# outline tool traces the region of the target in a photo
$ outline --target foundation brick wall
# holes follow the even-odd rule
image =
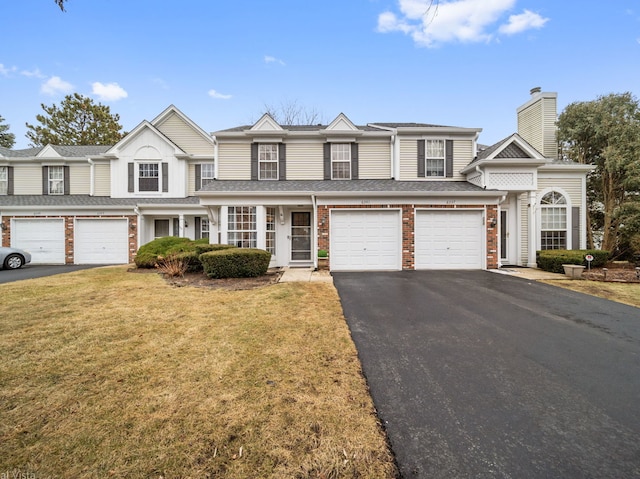
[[[486,269],[494,269],[498,267],[497,247],[498,243],[498,226],[492,226],[493,218],[497,222],[498,210],[496,205],[458,205],[454,208],[448,205],[382,204],[372,204],[368,205],[324,205],[318,207],[317,223],[318,231],[318,249],[325,249],[329,254],[329,269],[331,257],[329,232],[330,228],[330,210],[335,209],[378,209],[401,210],[402,232],[402,270],[415,270],[415,214],[416,208],[421,209],[427,208],[434,209],[451,209],[451,210],[484,208],[485,212],[486,243]]]

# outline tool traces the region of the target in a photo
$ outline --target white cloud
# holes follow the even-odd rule
[[[74,86],[68,82],[63,80],[57,76],[53,76],[43,83],[41,87],[41,92],[48,95],[53,96],[61,93],[66,94],[70,93],[74,90]]]
[[[224,99],[224,100],[233,98],[232,97],[232,95],[224,94],[220,93],[213,89],[212,89],[208,91],[208,95],[213,98],[218,99]]]
[[[265,63],[269,64],[272,63],[276,63],[281,65],[284,66],[286,65],[284,61],[275,57],[267,55],[265,55],[264,59]]]
[[[41,71],[37,68],[33,70],[24,70],[20,71],[20,75],[30,78],[37,78],[42,79],[46,78],[46,76],[40,72]]]
[[[398,0],[400,15],[390,11],[385,11],[379,15],[377,29],[381,33],[399,31],[411,36],[418,46],[434,47],[449,42],[488,42],[495,38],[495,26],[500,19],[515,6],[517,0],[441,0],[437,2],[429,0]],[[518,33],[530,28],[541,28],[547,20],[525,9],[523,14],[510,16],[508,24],[501,26],[500,32],[509,34]]]
[[[14,67],[6,67],[2,64],[0,62],[0,75],[5,76],[9,76],[9,75],[17,70],[17,67],[13,66]]]
[[[543,17],[538,14],[525,9],[522,14],[514,15],[510,15],[508,23],[503,25],[499,28],[499,32],[505,34],[510,35],[520,33],[527,30],[535,28],[536,29],[542,28],[549,19]]]
[[[112,83],[104,84],[100,82],[93,82],[92,85],[92,94],[97,96],[99,100],[104,101],[115,101],[123,99],[128,97],[128,93],[121,87],[116,83]]]

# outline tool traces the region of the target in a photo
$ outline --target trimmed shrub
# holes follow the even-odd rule
[[[184,251],[186,252],[175,253],[171,255],[174,256],[179,260],[183,262],[185,266],[185,272],[194,273],[203,272],[203,268],[199,258],[199,254],[194,251]]]
[[[327,250],[323,249],[319,249],[318,252],[318,258],[326,258],[328,257],[328,253]]]
[[[211,278],[231,278],[254,277],[260,276],[266,274],[271,258],[271,254],[266,251],[258,249],[242,248],[221,249],[204,253],[200,255],[200,260],[203,266],[204,273]]]
[[[606,265],[610,254],[608,251],[596,250],[543,250],[536,253],[536,260],[538,268],[547,271],[557,273],[564,273],[563,264],[570,264],[587,266],[588,262],[584,259],[586,255],[590,254],[595,258],[591,263],[591,267],[602,267]]]
[[[199,255],[207,252],[214,251],[225,250],[229,249],[238,248],[234,245],[222,244],[210,244],[195,244],[195,252]]]
[[[157,262],[159,256],[166,256],[172,248],[178,248],[193,242],[188,238],[183,238],[170,236],[166,237],[158,238],[144,245],[139,248],[134,261],[137,267],[142,268],[154,268]]]

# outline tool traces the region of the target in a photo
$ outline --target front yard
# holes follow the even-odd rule
[[[130,274],[125,267],[108,267],[45,278],[0,285],[0,341],[3,349],[0,364],[0,470],[44,477],[102,478],[107,477],[150,478],[393,478],[397,473],[376,416],[335,290],[329,283],[279,283],[247,291],[232,291],[170,286],[156,274]]]

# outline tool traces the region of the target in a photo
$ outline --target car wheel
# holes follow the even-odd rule
[[[8,269],[18,269],[22,267],[24,263],[23,259],[20,255],[16,254],[10,254],[5,260],[4,266]]]

